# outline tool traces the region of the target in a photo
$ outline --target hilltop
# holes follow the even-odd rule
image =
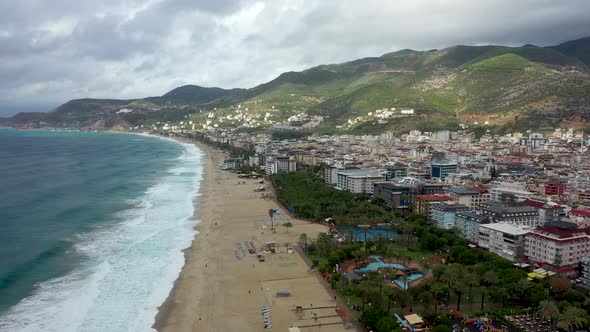
[[[499,132],[530,129],[544,131],[559,127],[590,128],[590,37],[550,47],[527,45],[521,47],[460,45],[438,50],[420,51],[404,50],[338,64],[322,65],[299,72],[283,73],[273,80],[250,89],[234,89],[208,88],[190,85],[177,88],[161,96],[134,100],[79,99],[70,101],[48,113],[22,113],[10,119],[3,119],[0,123],[20,127],[70,127],[101,130],[126,130],[130,127],[159,128],[167,122],[188,128],[234,127],[261,130],[272,128],[298,128],[307,123],[306,129],[322,132],[373,133],[389,130],[400,132],[412,129],[431,130],[483,127]]]

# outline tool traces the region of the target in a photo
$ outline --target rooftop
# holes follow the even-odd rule
[[[476,213],[472,211],[467,210],[469,211],[461,211],[457,213],[458,218],[460,216],[467,218],[475,219],[476,221],[480,222],[484,221],[488,219],[488,216]]]
[[[362,169],[350,169],[342,170],[337,172],[338,174],[342,174],[348,176],[380,176],[385,174],[385,170],[379,169],[364,168]]]
[[[465,187],[453,187],[455,188],[451,188],[445,189],[449,192],[459,195],[476,195],[480,194],[480,191],[476,190],[472,190],[471,188]]]
[[[578,209],[574,209],[570,211],[570,214],[577,215],[581,216],[590,217],[590,210]]]
[[[429,201],[448,201],[453,200],[453,198],[449,196],[439,195],[416,195],[415,198],[418,199]]]
[[[542,235],[549,237],[563,239],[579,237],[587,237],[588,234],[590,234],[590,228],[580,229],[567,229],[550,226],[541,226],[543,227],[538,227],[529,233],[535,234]]]
[[[462,204],[439,204],[432,207],[433,210],[446,211],[444,212],[451,211],[458,211],[469,210],[469,207],[466,206]]]
[[[529,229],[517,226],[512,224],[504,223],[494,223],[490,224],[484,224],[479,227],[486,228],[504,233],[512,235],[522,235],[526,234],[531,230]]]

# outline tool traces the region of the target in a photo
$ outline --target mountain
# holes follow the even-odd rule
[[[174,89],[159,98],[146,98],[155,101],[162,101],[176,103],[204,104],[223,97],[237,95],[244,90],[242,89],[235,89],[227,90],[215,87],[202,87],[194,85],[186,85]]]
[[[23,127],[68,127],[123,130],[130,127],[168,122],[193,121],[199,129],[204,126],[272,128],[292,116],[304,113],[323,117],[323,122],[312,130],[321,132],[376,133],[387,130],[403,132],[413,129],[428,131],[463,127],[484,128],[497,132],[530,130],[551,131],[556,127],[572,127],[578,129],[590,129],[590,37],[549,47],[540,47],[528,44],[522,47],[458,45],[440,50],[418,51],[408,49],[339,64],[322,65],[299,72],[283,73],[273,80],[250,89],[233,89],[207,88],[189,85],[177,88],[162,96],[135,100],[99,100],[87,99],[73,100],[48,113],[21,114],[0,123]],[[401,114],[401,109],[413,109],[415,114]]]
[[[565,55],[576,58],[583,62],[588,66],[590,66],[590,37],[586,37],[572,41],[569,41],[550,48]]]

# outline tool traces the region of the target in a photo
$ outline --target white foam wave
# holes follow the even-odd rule
[[[183,171],[173,171],[146,192],[140,203],[132,209],[121,212],[120,217],[126,221],[84,235],[84,239],[75,246],[76,250],[88,257],[88,262],[78,270],[63,277],[42,283],[33,295],[21,301],[0,319],[0,331],[22,332],[37,331],[151,331],[158,308],[165,300],[184,263],[183,249],[188,248],[196,232],[193,227],[198,221],[192,219],[193,211],[192,198],[197,195],[202,174],[200,163],[202,153],[194,145],[179,143],[184,145],[185,151],[175,168]]]

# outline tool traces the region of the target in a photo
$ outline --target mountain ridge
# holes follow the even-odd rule
[[[580,129],[590,128],[590,69],[590,50],[590,37],[546,47],[540,47],[528,44],[521,47],[456,45],[440,50],[418,51],[407,49],[341,63],[321,65],[297,72],[285,72],[272,80],[249,89],[227,89],[189,85],[178,87],[161,96],[127,100],[107,99],[83,99],[71,100],[48,113],[20,113],[10,119],[1,119],[0,124],[25,128],[60,127],[106,130],[142,126],[154,126],[158,123],[189,120],[206,129],[207,118],[221,127],[240,127],[244,122],[231,120],[239,105],[248,112],[248,116],[259,129],[268,129],[294,115],[303,113],[325,117],[325,121],[314,130],[328,132],[370,133],[386,130],[403,131],[410,129],[433,130],[480,126],[489,122],[489,128],[500,132],[531,129],[549,130],[551,125],[573,125]],[[374,111],[394,108],[398,111],[405,108],[416,110],[416,116],[399,116],[389,119],[375,118]]]

